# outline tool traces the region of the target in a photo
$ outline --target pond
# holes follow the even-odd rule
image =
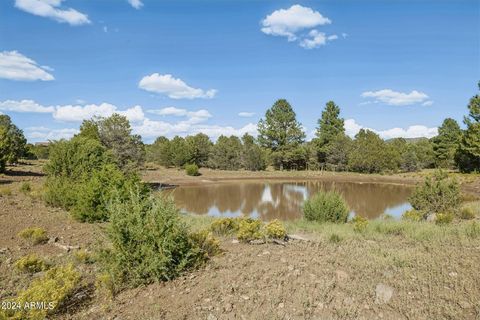
[[[412,187],[391,184],[347,182],[318,181],[246,181],[226,182],[196,186],[183,186],[162,192],[172,195],[176,204],[182,211],[194,214],[227,217],[235,217],[242,216],[262,219],[266,221],[274,219],[287,220],[299,219],[302,215],[302,206],[304,201],[313,194],[321,190],[336,190],[343,195],[351,210],[350,215],[359,215],[370,219],[374,219],[385,213],[398,218],[407,210],[411,208],[408,199]]]

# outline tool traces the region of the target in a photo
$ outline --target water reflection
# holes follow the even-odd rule
[[[372,219],[386,213],[397,217],[410,208],[407,199],[411,191],[409,187],[387,184],[316,181],[280,182],[271,181],[267,182],[243,182],[225,183],[212,185],[180,187],[173,190],[163,191],[172,195],[177,205],[183,210],[190,213],[226,216],[247,216],[269,220],[274,219],[289,220],[301,217],[301,208],[304,201],[311,195],[320,190],[336,190],[343,194],[353,214],[357,214]]]

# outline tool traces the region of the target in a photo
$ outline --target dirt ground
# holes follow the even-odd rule
[[[386,240],[371,240],[357,241],[349,239],[337,243],[328,240],[290,241],[284,246],[273,244],[254,245],[238,243],[232,238],[222,239],[223,254],[216,256],[201,269],[190,272],[175,280],[124,291],[111,300],[93,294],[85,304],[53,317],[63,319],[248,319],[480,319],[480,278],[477,271],[480,261],[480,239],[468,240],[451,237],[440,243],[417,242],[403,236],[392,234]],[[33,252],[56,263],[73,261],[73,251],[68,252],[52,243],[33,246],[18,238],[17,233],[26,227],[36,226],[45,228],[50,237],[58,237],[57,243],[93,250],[102,238],[103,224],[76,223],[65,211],[48,207],[35,196],[43,181],[40,164],[11,168],[9,173],[0,177],[0,282],[0,300],[10,297],[23,288],[35,277],[20,274],[11,266],[20,256]],[[169,169],[161,172],[148,171],[149,181],[173,182],[185,178],[182,171],[177,176]],[[86,284],[93,284],[96,266],[77,264]],[[31,194],[26,195],[19,191],[23,181],[29,181],[33,187]],[[200,179],[222,179],[216,173],[204,172]],[[170,180],[161,179],[168,175]]]

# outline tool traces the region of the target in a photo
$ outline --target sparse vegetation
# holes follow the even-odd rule
[[[368,220],[365,218],[361,216],[356,216],[352,219],[353,227],[353,228],[355,232],[363,233],[366,229],[368,225]]]
[[[274,220],[269,222],[264,226],[265,234],[267,238],[280,239],[284,239],[287,235],[286,230],[283,224],[278,220]]]
[[[349,210],[347,205],[341,194],[335,191],[323,191],[314,195],[305,201],[303,211],[305,219],[310,221],[325,222],[345,223],[348,218]]]
[[[46,232],[43,228],[35,227],[30,227],[23,230],[18,233],[18,236],[30,242],[35,245],[44,243],[48,241],[48,237]]]
[[[412,209],[403,213],[402,218],[408,220],[416,222],[422,221],[424,219],[425,215],[425,213],[421,211],[413,209]]]
[[[49,315],[61,310],[63,304],[71,295],[79,283],[80,279],[80,274],[76,271],[72,265],[55,267],[49,270],[40,278],[33,281],[28,288],[20,292],[17,297],[12,300],[23,306],[25,303],[38,302],[42,302],[48,304],[43,308],[29,308],[17,310],[7,310],[3,311],[4,315],[11,319],[44,319]],[[0,317],[2,315],[0,310]]]
[[[79,263],[87,264],[91,264],[95,262],[95,258],[93,254],[90,252],[84,249],[81,249],[74,252],[74,254],[75,261],[76,261]]]
[[[20,271],[22,272],[35,273],[41,271],[43,271],[47,269],[49,265],[46,262],[46,261],[40,258],[35,254],[31,254],[18,259],[15,263],[15,268]]]
[[[436,215],[435,222],[437,225],[441,225],[448,224],[452,222],[454,217],[452,213],[437,213]]]
[[[239,228],[239,224],[241,220],[237,218],[218,218],[213,221],[210,226],[210,230],[215,234],[223,236],[226,235],[231,235],[237,233]]]
[[[23,194],[27,194],[31,192],[32,190],[31,184],[28,182],[23,182],[20,188],[20,190]]]
[[[266,237],[262,231],[262,225],[263,225],[262,221],[253,219],[240,219],[239,226],[238,230],[237,235],[238,240],[245,242],[251,241],[252,240],[263,239]]]

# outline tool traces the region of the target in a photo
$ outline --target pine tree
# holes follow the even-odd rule
[[[258,124],[258,131],[259,133],[258,140],[261,146],[270,150],[275,167],[281,169],[288,169],[292,168],[292,161],[306,162],[306,159],[291,157],[292,152],[297,156],[301,156],[298,152],[294,152],[303,142],[305,138],[305,134],[302,129],[301,125],[296,119],[296,115],[291,106],[285,99],[279,99],[274,104],[266,113],[265,118],[260,120]],[[298,164],[294,164],[294,167]]]
[[[435,156],[435,162],[437,167],[442,168],[453,168],[455,164],[454,158],[460,143],[462,137],[462,133],[460,128],[457,122],[454,119],[448,118],[443,121],[442,125],[438,128],[438,134],[433,140],[433,145]]]
[[[464,122],[467,127],[463,135],[458,152],[456,156],[456,161],[461,171],[465,172],[480,171],[480,96],[478,94],[471,98],[468,107],[469,111],[469,115],[464,118]],[[480,88],[480,81],[479,83],[479,90]]]

